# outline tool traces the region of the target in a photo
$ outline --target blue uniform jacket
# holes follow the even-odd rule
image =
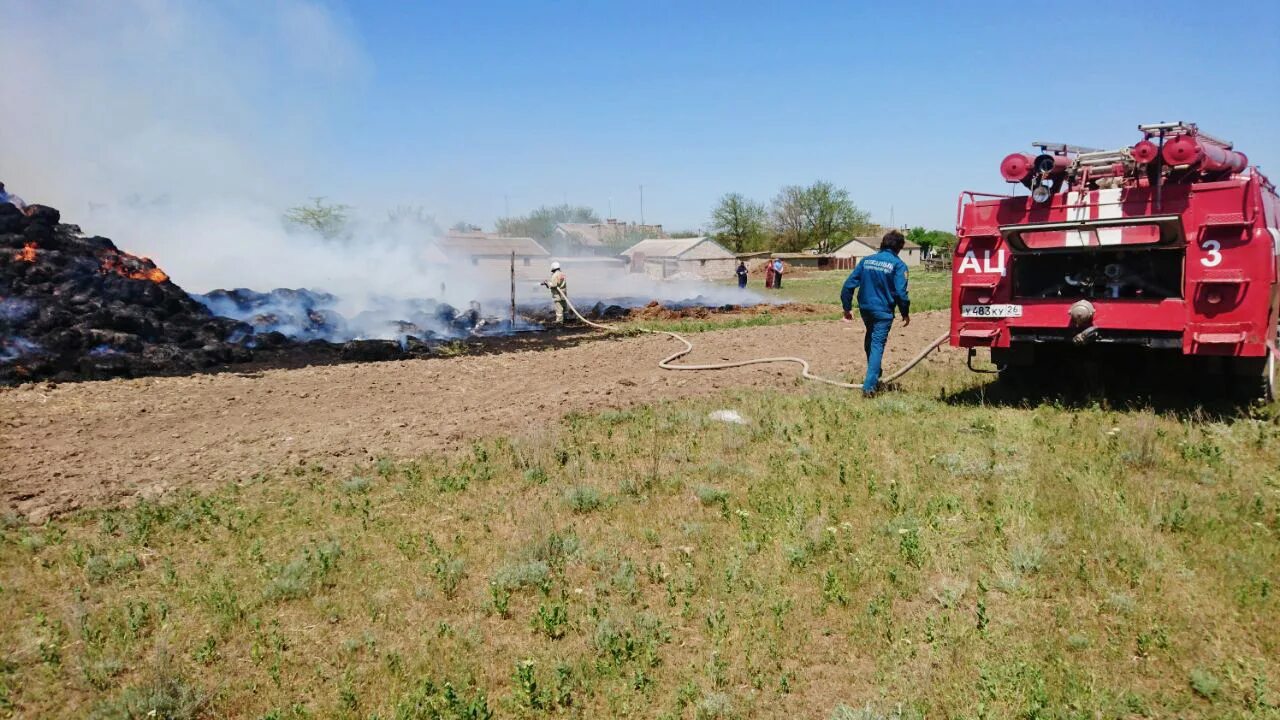
[[[844,284],[841,293],[842,306],[847,313],[852,310],[853,291],[858,290],[858,304],[861,311],[892,315],[895,306],[900,310],[901,316],[909,316],[908,271],[906,263],[890,250],[882,250],[859,261]]]

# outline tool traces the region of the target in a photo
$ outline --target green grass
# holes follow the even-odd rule
[[[776,294],[792,301],[839,306],[841,289],[850,272],[845,270],[800,273],[784,278],[784,288]],[[909,272],[909,292],[912,299],[912,311],[940,310],[949,308],[952,276],[950,272],[940,271],[929,271],[917,267]]]
[[[794,275],[787,278],[782,292],[764,291],[770,296],[792,302],[830,306],[829,312],[797,314],[781,306],[775,312],[765,311],[752,315],[732,314],[714,314],[704,318],[688,318],[676,320],[633,320],[619,323],[619,330],[635,332],[637,327],[681,333],[695,333],[716,330],[807,322],[835,321],[841,317],[840,292],[849,271],[821,271]],[[911,271],[910,284],[913,312],[949,309],[951,286],[951,273],[917,269]]]
[[[625,332],[638,333],[638,328],[642,328],[680,333],[693,333],[738,328],[820,321],[832,321],[841,318],[838,306],[829,313],[789,314],[784,307],[775,312],[765,311],[751,315],[712,315],[706,318],[689,318],[674,320],[632,320],[620,324],[620,328]]]
[[[419,458],[388,458],[336,472],[309,467],[163,503],[70,515],[36,528],[9,522],[0,532],[0,715],[19,717],[188,717],[305,718],[666,717],[670,718],[1089,717],[1275,717],[1280,699],[1280,428],[1273,421],[1084,408],[986,406],[967,376],[927,367],[903,391],[871,400],[814,385],[798,395],[759,391],[567,418],[552,432],[478,440],[467,452]],[[746,426],[710,421],[707,413],[725,407],[742,413]]]

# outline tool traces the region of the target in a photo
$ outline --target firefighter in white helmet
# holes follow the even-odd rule
[[[543,281],[541,285],[548,288],[551,292],[555,308],[555,320],[558,325],[563,325],[567,306],[567,280],[561,269],[561,265],[557,260],[551,263],[551,276],[549,280]]]

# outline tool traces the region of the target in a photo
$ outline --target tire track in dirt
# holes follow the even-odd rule
[[[731,388],[796,388],[794,366],[781,364],[702,372],[674,372],[658,369],[656,362],[679,346],[666,336],[646,336],[603,339],[567,348],[486,356],[323,366],[245,374],[223,374],[29,386],[0,390],[0,502],[34,522],[73,509],[118,504],[139,497],[156,497],[177,488],[205,488],[303,462],[349,463],[385,455],[401,457],[460,446],[479,436],[532,433],[571,412],[593,412],[682,397],[703,396]],[[690,335],[696,350],[682,361],[691,364],[783,354],[807,356],[818,375],[859,379],[864,365],[861,326],[830,322],[738,328]],[[885,368],[897,366],[946,329],[946,313],[920,313],[909,328],[896,327],[888,348]]]

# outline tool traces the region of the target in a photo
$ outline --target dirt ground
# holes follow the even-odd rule
[[[321,366],[256,372],[25,386],[0,390],[0,499],[6,512],[16,512],[33,522],[73,509],[125,503],[136,497],[158,497],[178,488],[202,488],[301,463],[350,463],[386,455],[403,457],[454,447],[480,435],[524,433],[556,421],[566,413],[600,411],[671,398],[704,395],[735,387],[793,388],[798,367],[782,364],[700,372],[674,372],[658,369],[656,362],[679,347],[666,336],[603,337],[599,340],[562,348],[480,356]],[[706,363],[780,354],[807,356],[817,375],[859,379],[862,371],[861,328],[838,322],[813,322],[705,332],[690,336],[696,350],[681,362]],[[946,313],[918,313],[910,328],[895,327],[884,366],[895,368],[946,329]]]

